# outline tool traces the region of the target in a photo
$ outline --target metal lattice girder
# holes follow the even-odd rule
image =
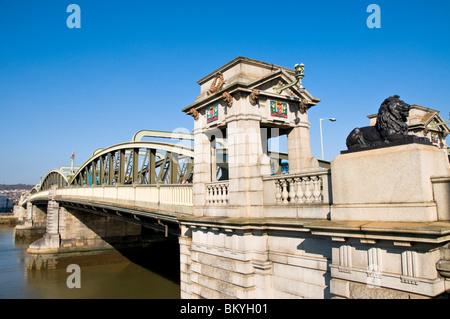
[[[84,163],[72,177],[62,168],[48,172],[37,189],[42,190],[47,190],[53,185],[60,187],[65,187],[69,184],[74,185],[111,185],[132,183],[136,184],[177,183],[191,180],[193,172],[193,159],[194,153],[191,147],[177,144],[154,142],[129,142],[112,146],[108,148],[96,150],[89,160]],[[220,148],[217,153],[217,177],[228,179],[228,166],[226,162],[227,153],[226,148]],[[281,153],[270,153],[269,156],[274,156],[281,159],[287,158],[287,154]],[[186,133],[181,137],[185,138]]]
[[[68,174],[60,168],[61,169],[55,169],[48,172],[45,176],[40,184],[39,189],[39,191],[47,190],[51,188],[52,185],[56,185],[58,188],[65,187],[67,186],[69,182],[68,178]]]
[[[190,179],[192,175],[193,150],[189,147],[167,143],[149,142],[130,142],[113,146],[102,150],[96,151],[92,157],[84,164],[79,169],[72,180],[72,185],[110,185],[134,183],[137,184],[153,184],[157,183],[174,184],[181,182],[182,179]]]

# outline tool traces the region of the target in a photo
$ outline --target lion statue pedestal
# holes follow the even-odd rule
[[[382,130],[376,127],[353,130],[348,139],[349,143],[349,151],[343,152],[335,158],[331,165],[333,200],[333,204],[331,208],[331,220],[393,221],[398,222],[428,222],[438,220],[437,208],[433,196],[433,187],[430,177],[449,174],[449,163],[443,152],[423,139],[416,136],[407,135],[407,127],[399,130],[392,129],[395,125],[388,123]],[[406,103],[399,101],[398,95],[385,100],[384,104],[396,107],[400,105],[404,113]],[[375,136],[380,137],[376,142]],[[406,122],[405,116],[402,121]]]

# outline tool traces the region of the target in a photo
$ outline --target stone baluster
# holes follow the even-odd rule
[[[222,185],[219,185],[220,197],[220,201],[221,205],[225,205],[226,203],[226,187],[223,183]]]
[[[228,184],[224,184],[220,187],[222,187],[223,195],[222,193],[223,199],[223,204],[226,205],[228,201]]]
[[[210,186],[208,186],[209,199],[209,203],[211,206],[214,202],[214,196],[213,187],[211,184]]]
[[[279,180],[275,182],[275,188],[276,186],[275,195],[276,203],[281,203],[282,193],[281,185],[281,181]]]
[[[281,180],[282,188],[282,202],[283,204],[287,204],[288,202],[288,197],[287,182],[286,180]]]
[[[293,203],[295,200],[296,193],[295,190],[295,183],[294,179],[290,178],[292,179],[288,179],[289,191],[288,196],[289,194],[289,201]]]
[[[213,187],[214,193],[214,204],[218,205],[220,204],[219,200],[220,196],[219,189],[218,185],[214,185]]]
[[[309,203],[312,202],[312,198],[311,183],[311,179],[308,177],[306,177],[305,180],[305,193],[304,191],[305,198],[305,202]]]
[[[303,186],[304,183],[302,177],[294,179],[296,180],[296,192],[297,190],[296,197],[296,203],[303,203],[304,201],[303,195],[304,197],[303,188],[302,190]]]
[[[212,200],[211,195],[211,186],[207,186],[206,189],[206,198],[207,204],[211,204]]]
[[[222,190],[221,185],[216,185],[216,199],[217,205],[221,205],[223,204],[222,199]]]
[[[316,176],[312,177],[312,178],[314,186],[313,192],[314,202],[320,202],[321,200],[321,179],[317,176]]]
[[[222,186],[220,185],[215,185],[216,191],[216,204],[219,205],[223,205],[223,199]]]

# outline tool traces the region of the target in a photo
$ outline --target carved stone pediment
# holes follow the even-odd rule
[[[274,93],[274,89],[272,88],[286,85],[288,83],[286,79],[280,78],[274,78],[276,79],[272,79],[253,88],[251,89],[256,89],[262,92]],[[296,96],[292,89],[287,89],[283,91],[282,95],[290,96],[291,98],[295,98]]]
[[[300,89],[299,85],[294,86],[283,90],[281,94],[275,93],[274,88],[284,86],[292,82],[293,78],[288,75],[283,71],[281,70],[277,72],[264,77],[255,82],[250,84],[249,89],[254,90],[258,90],[260,96],[267,94],[272,95],[276,94],[280,97],[288,98],[290,100],[297,100],[300,104],[299,110],[303,114],[306,110],[315,105],[321,100],[314,97],[305,89]]]

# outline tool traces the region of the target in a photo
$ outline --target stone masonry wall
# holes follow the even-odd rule
[[[112,218],[84,212],[73,209],[68,209],[61,207],[59,213],[59,231],[61,238],[61,248],[73,247],[98,246],[108,246],[111,244],[118,244],[130,242],[140,241],[141,235],[141,226]]]
[[[271,231],[267,232],[256,230],[252,231],[222,228],[204,228],[191,228],[192,239],[185,236],[180,239],[182,255],[181,260],[181,294],[182,298],[236,298],[240,299],[259,298],[330,298],[329,286],[330,276],[328,270],[328,264],[331,257],[327,240],[320,238],[315,238],[302,232]]]

